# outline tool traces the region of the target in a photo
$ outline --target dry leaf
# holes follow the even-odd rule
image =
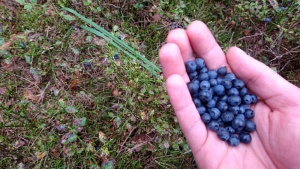
[[[36,156],[37,158],[37,160],[39,160],[46,156],[47,154],[47,152],[38,152]]]
[[[5,93],[7,89],[4,87],[0,87],[0,93],[1,95]]]
[[[161,18],[159,14],[154,14],[156,15],[152,16],[152,19],[156,22],[158,22]]]
[[[36,95],[32,94],[33,93],[29,90],[25,90],[24,92],[24,96],[27,100],[38,101],[40,97],[40,95]]]
[[[118,90],[119,89],[115,89],[114,91],[113,89],[113,93],[112,91],[113,96],[118,96],[120,94]]]

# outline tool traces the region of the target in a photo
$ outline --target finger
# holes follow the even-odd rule
[[[197,151],[201,149],[201,148],[204,143],[207,136],[207,131],[204,124],[201,120],[199,115],[194,104],[188,91],[187,86],[184,80],[181,76],[175,74],[170,76],[169,76],[166,82],[167,90],[171,102],[182,130],[189,144],[189,145],[193,151]]]
[[[189,39],[187,35],[185,30],[181,29],[176,29],[171,31],[170,31],[166,39],[167,43],[173,43],[177,45],[178,46],[182,56],[184,62],[189,60],[193,60],[194,59],[193,55],[193,51],[189,41]]]
[[[227,64],[225,54],[217,43],[214,37],[208,28],[203,22],[199,21],[194,21],[188,26],[187,30],[187,34],[189,38],[191,46],[194,51],[196,55],[196,57],[200,57],[204,59],[206,64],[209,69],[216,69],[222,66],[226,66]]]
[[[256,60],[248,55],[240,49],[236,47],[231,47],[227,52],[227,60],[233,72],[247,84],[248,88],[252,91],[262,99],[263,99],[265,103],[274,108],[278,110],[283,110],[288,111],[287,109],[294,106],[299,105],[298,101],[300,100],[300,89],[290,83],[264,64]]]
[[[167,79],[170,75],[177,74],[181,76],[187,84],[188,80],[189,82],[189,78],[186,72],[182,56],[179,48],[176,44],[172,43],[167,43],[169,44],[166,44],[160,49],[159,54],[159,59],[160,63],[162,66],[163,73],[165,78]]]

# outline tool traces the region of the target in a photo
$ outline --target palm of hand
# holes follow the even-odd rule
[[[299,168],[300,164],[300,125],[300,90],[296,87],[286,81],[270,69],[261,63],[248,56],[238,48],[230,48],[225,56],[221,49],[217,44],[206,26],[201,22],[196,21],[191,24],[186,31],[182,30],[175,30],[170,33],[167,39],[168,43],[161,48],[160,53],[160,60],[167,83],[167,88],[170,99],[183,132],[191,148],[197,164],[202,168],[216,169],[233,168]],[[253,108],[256,113],[254,120],[257,126],[257,130],[251,134],[252,138],[252,142],[248,145],[242,144],[236,147],[231,147],[226,143],[219,140],[214,132],[207,130],[205,126],[202,122],[187,90],[185,83],[189,81],[185,70],[183,62],[188,60],[193,59],[193,52],[202,57],[209,68],[214,69],[225,65],[229,68],[239,77],[243,79],[251,90],[260,97],[260,100]]]

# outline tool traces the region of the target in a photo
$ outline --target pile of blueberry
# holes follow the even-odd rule
[[[202,120],[211,131],[216,131],[219,138],[224,141],[227,141],[230,146],[237,146],[241,142],[246,144],[250,143],[252,139],[250,133],[256,130],[256,125],[253,120],[254,115],[254,111],[249,108],[249,104],[255,104],[258,100],[257,96],[253,94],[249,94],[244,82],[236,77],[233,73],[227,72],[227,67],[221,67],[216,70],[208,70],[203,59],[199,58],[191,61],[187,61],[185,65],[190,81],[187,85],[195,105],[200,115]]]

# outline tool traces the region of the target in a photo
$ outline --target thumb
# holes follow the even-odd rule
[[[231,47],[227,52],[226,57],[230,67],[233,72],[241,79],[246,83],[248,88],[258,96],[267,104],[273,109],[282,110],[287,107],[294,106],[298,105],[297,100],[300,101],[300,89],[295,86],[287,81],[274,71],[261,62],[258,61],[248,55],[240,49],[236,47]]]

